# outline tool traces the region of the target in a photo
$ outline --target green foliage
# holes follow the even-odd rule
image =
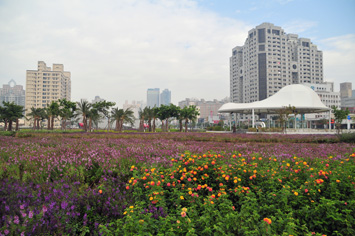
[[[355,133],[342,133],[339,138],[340,142],[351,143],[355,143]]]
[[[265,159],[257,156],[248,161],[237,153],[228,158],[224,153],[218,154],[210,153],[203,155],[194,155],[187,152],[179,158],[171,160],[172,164],[169,168],[149,169],[143,166],[139,168],[135,166],[130,167],[133,175],[127,184],[127,188],[131,191],[134,203],[124,211],[124,217],[111,222],[108,227],[101,225],[101,232],[110,235],[257,235],[319,235],[323,234],[332,235],[353,235],[355,232],[352,226],[355,222],[353,206],[355,197],[354,183],[355,179],[354,159],[355,154],[344,161],[334,160],[330,157],[327,161],[313,160],[311,165],[307,163],[311,160],[295,158],[278,163],[277,159],[269,158]],[[152,206],[163,210],[157,219],[152,212],[148,211]]]
[[[334,106],[332,106],[332,113],[334,114],[336,126],[337,126],[337,130],[338,134],[340,134],[341,126],[340,128],[342,120],[346,119],[350,112],[349,113],[348,107],[346,110],[338,109],[338,107]]]

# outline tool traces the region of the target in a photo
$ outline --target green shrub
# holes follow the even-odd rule
[[[351,143],[355,143],[355,133],[345,133],[341,134],[339,139],[340,139],[341,142]]]

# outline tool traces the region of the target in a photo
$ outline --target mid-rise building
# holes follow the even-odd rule
[[[349,109],[351,113],[355,113],[355,90],[352,90],[352,83],[348,82],[344,83],[342,83],[341,82],[340,87],[341,105],[339,106],[343,109]]]
[[[64,98],[70,101],[71,97],[71,73],[64,70],[63,64],[53,64],[53,70],[51,67],[47,67],[45,62],[39,60],[37,70],[26,70],[26,100],[25,104],[26,112],[30,112],[31,107],[38,108],[44,108],[53,101]]]
[[[11,80],[10,80],[8,84],[4,84],[2,88],[0,88],[0,106],[4,105],[3,104],[3,102],[13,102],[17,105],[19,105],[25,107],[25,90],[24,90],[22,85],[17,85],[15,81],[13,79]]]
[[[158,88],[149,88],[147,91],[147,107],[153,108],[154,106],[159,107],[160,105],[160,89]]]
[[[292,84],[309,83],[318,84],[323,82],[323,58],[322,51],[318,50],[316,45],[313,44],[310,39],[304,38],[300,38],[295,34],[286,34],[282,28],[269,23],[263,23],[249,31],[248,36],[243,46],[234,47],[230,59],[230,96],[231,102],[246,103],[262,100],[273,95],[283,87]]]
[[[171,91],[167,89],[164,89],[160,95],[160,105],[170,105],[171,101]]]
[[[145,107],[142,101],[133,101],[130,103],[126,100],[124,104],[123,103],[123,108],[124,110],[128,109],[128,108],[132,110],[135,118],[134,127],[138,128],[139,126],[139,121],[140,123],[139,116],[139,111]]]
[[[334,92],[334,82],[323,82],[325,83],[316,84],[308,83],[304,83],[305,86],[309,87],[315,91],[318,95],[323,104],[330,108],[332,108],[332,106],[340,107],[340,93],[338,92]],[[307,114],[307,118],[310,119],[324,119],[328,118],[329,114],[328,112],[324,112],[326,113]]]
[[[343,98],[348,98],[352,97],[352,83],[350,82],[343,82],[345,83],[340,83],[340,97]]]
[[[206,121],[215,117],[219,117],[220,120],[222,115],[218,113],[218,109],[224,104],[229,102],[229,98],[226,98],[219,101],[220,100],[215,99],[212,101],[207,101],[203,99],[199,100],[195,98],[187,98],[184,100],[179,102],[178,104],[180,108],[182,108],[186,106],[195,105],[199,111],[200,113],[199,118],[204,119],[202,120]]]
[[[96,97],[92,100],[92,104],[104,101],[106,100],[102,98],[99,97],[101,96],[94,96]]]

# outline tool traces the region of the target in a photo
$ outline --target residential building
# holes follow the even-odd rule
[[[160,105],[170,105],[171,101],[171,91],[167,89],[164,89],[160,95]]]
[[[25,107],[25,90],[24,90],[22,85],[17,85],[15,81],[13,80],[14,79],[10,80],[8,84],[4,84],[2,88],[0,88],[0,106],[4,105],[3,104],[3,102],[13,102],[17,105],[21,105],[21,106]]]
[[[316,45],[313,44],[310,39],[304,38],[300,38],[295,34],[286,34],[282,28],[270,23],[263,23],[249,31],[248,36],[243,46],[238,46],[232,49],[232,55],[230,58],[230,96],[231,102],[246,103],[262,100],[273,95],[283,87],[292,84],[309,83],[318,84],[323,82],[323,58],[322,51],[318,50]]]
[[[26,97],[25,108],[28,110],[25,112],[29,113],[32,107],[37,108],[44,108],[53,101],[60,99],[66,98],[67,100],[71,100],[71,73],[67,71],[64,71],[64,67],[63,64],[53,64],[53,70],[51,67],[47,67],[45,62],[39,60],[37,70],[26,70]]]
[[[147,91],[147,107],[153,108],[154,106],[159,107],[160,105],[160,89],[158,88],[149,88]]]

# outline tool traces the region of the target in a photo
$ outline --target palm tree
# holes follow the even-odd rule
[[[82,115],[83,119],[83,127],[85,132],[87,132],[87,118],[89,114],[90,110],[92,106],[88,101],[80,99],[82,100],[79,102],[77,102],[77,107],[78,113]]]
[[[146,118],[148,122],[148,127],[150,133],[152,130],[152,125],[153,113],[153,109],[154,107],[155,109],[155,105],[153,108],[148,107],[146,107]]]
[[[47,127],[48,130],[51,129],[53,130],[54,126],[54,119],[58,116],[60,111],[59,110],[59,103],[58,105],[57,101],[52,101],[51,104],[47,104],[47,108],[44,109],[45,114],[45,118],[48,120]]]
[[[26,115],[32,117],[34,121],[33,126],[34,131],[35,129],[39,129],[39,120],[46,115],[44,113],[44,109],[40,108],[31,107],[31,112]]]
[[[124,112],[123,109],[113,108],[112,112],[112,116],[116,122],[115,129],[117,131],[119,131],[121,117],[122,117]]]
[[[189,120],[192,121],[196,120],[198,115],[200,114],[195,105],[191,105],[189,106],[185,106],[181,111],[181,115],[182,117],[185,121],[185,132],[187,132],[187,127]]]
[[[152,132],[155,132],[156,126],[156,122],[155,124],[157,117],[158,119],[158,115],[159,109],[158,107],[153,107],[152,110],[152,118],[153,122],[152,127]]]
[[[123,127],[123,123],[131,123],[129,124],[133,125],[135,119],[133,110],[132,110],[129,108],[127,108],[127,109],[123,111],[123,116],[121,118],[120,127],[120,131],[122,131]]]
[[[133,110],[132,110],[129,108],[125,109],[127,110],[122,109],[114,108],[112,112],[112,115],[116,122],[116,126],[115,130],[118,131],[122,131],[124,122],[125,123],[129,123],[132,125],[135,119]]]
[[[140,109],[138,112],[139,117],[140,121],[139,127],[139,131],[142,132],[144,131],[144,120],[146,120],[148,109],[146,106],[144,109]]]

